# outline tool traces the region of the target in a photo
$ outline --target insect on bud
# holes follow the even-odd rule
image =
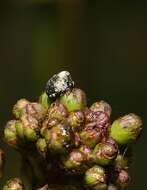
[[[62,95],[68,90],[72,89],[74,87],[74,83],[69,72],[67,71],[63,71],[59,73],[52,76],[48,81],[46,87],[46,92],[49,97],[50,98],[51,98],[55,99],[61,95]]]

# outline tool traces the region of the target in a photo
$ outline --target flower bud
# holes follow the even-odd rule
[[[43,94],[42,92],[42,94],[39,98],[39,105],[40,103],[42,107],[46,109],[48,109],[51,103],[51,101],[45,91]]]
[[[5,159],[4,152],[1,148],[0,150],[0,178],[1,178],[3,174],[4,164]]]
[[[42,124],[42,126],[40,132],[43,137],[45,137],[45,138],[48,142],[50,138],[50,130],[48,129],[50,129],[58,124],[59,124],[59,120],[58,120],[54,118],[49,120],[47,118]]]
[[[19,99],[21,100],[18,100],[16,104],[15,104],[13,108],[13,112],[14,116],[18,119],[25,113],[26,113],[26,108],[25,110],[27,104],[28,105],[30,102],[28,100],[24,99]]]
[[[47,144],[44,138],[39,138],[36,143],[36,146],[39,153],[44,157],[46,157],[47,149]]]
[[[85,184],[90,188],[96,190],[107,190],[107,186],[106,175],[104,168],[103,168],[99,166],[96,165],[86,171],[85,176]]]
[[[125,170],[121,170],[118,175],[117,178],[116,182],[118,186],[119,187],[123,189],[127,187],[129,183],[130,179],[130,177],[127,171]]]
[[[75,150],[73,150],[65,160],[64,158],[63,164],[64,162],[64,167],[67,169],[80,169],[80,165],[81,166],[84,159],[84,157],[82,153],[77,149]]]
[[[93,158],[92,151],[88,146],[83,145],[79,148],[80,152],[83,154],[84,161],[89,161],[87,162],[91,163]]]
[[[72,174],[83,174],[89,167],[90,166],[92,165],[92,151],[89,147],[82,145],[84,146],[82,146],[78,149],[76,149],[72,150],[69,154],[63,157],[63,162],[65,170],[66,169],[68,169],[68,174],[70,170],[71,175]]]
[[[84,129],[80,132],[80,137],[81,143],[92,148],[93,147],[102,139],[102,134],[99,128],[91,128],[89,127],[88,129],[88,127]]]
[[[49,150],[53,153],[63,153],[65,152],[72,146],[73,142],[73,134],[70,127],[69,127],[67,123],[63,122],[61,123],[59,123],[50,129],[46,129],[46,131],[44,131],[44,136],[48,144],[48,146]],[[46,133],[48,134],[45,134]]]
[[[22,116],[27,114],[28,115],[29,115],[35,118],[40,121],[41,120],[44,118],[46,112],[45,111],[45,110],[41,104],[34,102],[32,103],[28,101],[25,99],[21,99],[14,105],[13,112],[14,116],[18,119],[21,119]]]
[[[104,112],[110,117],[112,110],[111,106],[106,102],[102,100],[94,103],[93,103],[91,107],[90,106],[90,110],[96,112],[100,112],[98,111]]]
[[[107,130],[110,125],[110,123],[108,115],[104,112],[98,111],[100,112],[96,112],[89,110],[90,111],[86,111],[86,124],[87,122],[86,126],[89,127],[97,128],[101,129],[102,132],[108,131]]]
[[[8,180],[5,185],[4,184],[3,190],[24,190],[24,186],[22,182],[19,178],[14,178],[9,180]]]
[[[27,104],[25,108],[25,113],[30,116],[35,118],[36,120],[41,121],[43,120],[46,113],[46,111],[42,106],[41,104],[34,102]]]
[[[137,139],[139,136],[142,130],[142,122],[139,116],[136,115],[132,113],[131,114],[125,115],[125,116],[118,119],[114,121],[110,129],[110,136],[120,144],[126,144],[131,142]]]
[[[104,165],[104,166],[109,164],[116,158],[118,150],[117,146],[113,144],[105,142],[103,142],[98,144],[97,144],[95,148],[94,149],[93,154],[94,160],[97,164]]]
[[[86,105],[86,96],[84,92],[80,89],[75,88],[71,91],[67,91],[64,95],[60,97],[60,102],[66,107],[69,112],[75,111],[78,110],[82,110]]]
[[[22,125],[23,130],[23,134],[26,140],[29,141],[36,141],[38,137],[38,135],[40,128],[38,121],[34,118],[29,115],[23,115],[23,117],[21,117],[21,124],[18,124],[21,126]]]
[[[19,120],[15,122],[17,123],[15,125],[16,131],[16,133],[19,139],[24,140],[24,130],[22,122]]]
[[[61,119],[61,121],[66,119],[68,115],[67,108],[66,110],[65,106],[57,101],[53,103],[52,103],[49,109],[48,108],[47,117],[48,120],[53,119],[58,119],[60,121]]]
[[[84,122],[84,113],[81,111],[76,111],[74,112],[70,112],[68,119],[68,122],[69,124],[72,128],[74,132],[77,132],[81,130],[83,126]]]
[[[4,129],[4,138],[7,143],[8,144],[12,146],[16,147],[18,143],[18,139],[16,131],[16,126],[15,128],[16,124],[17,121],[16,120],[12,120],[8,122],[7,123]]]

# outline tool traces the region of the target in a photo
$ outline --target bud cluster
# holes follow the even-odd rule
[[[63,176],[71,176],[75,178],[78,176],[83,177],[83,189],[87,188],[94,190],[112,190],[125,189],[128,185],[130,178],[128,171],[131,159],[128,153],[129,149],[128,147],[138,138],[142,129],[142,122],[139,116],[132,113],[116,119],[111,125],[110,118],[112,110],[110,105],[104,101],[97,101],[88,107],[86,100],[86,95],[81,89],[75,88],[70,76],[64,78],[63,73],[58,76],[56,76],[47,83],[46,91],[40,97],[38,102],[30,102],[25,99],[22,99],[17,102],[13,109],[13,114],[15,118],[7,123],[4,130],[4,137],[6,142],[13,147],[21,149],[25,145],[29,146],[29,143],[35,145],[38,152],[47,163],[54,165],[50,168],[57,168],[57,171]],[[45,186],[39,189],[42,190],[47,190],[49,186]],[[70,83],[67,82],[68,78],[70,79]],[[2,190],[9,189],[13,189],[11,188],[5,188]],[[56,80],[56,84],[52,83]],[[64,82],[68,83],[65,86]]]

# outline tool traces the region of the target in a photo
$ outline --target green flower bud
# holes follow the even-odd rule
[[[117,186],[113,185],[114,184],[109,184],[108,186],[108,190],[118,190]]]
[[[42,187],[36,190],[49,190],[49,189],[48,185],[46,185]]]
[[[42,128],[41,130],[41,134],[45,139],[47,143],[49,143],[51,139],[51,131],[47,128]]]
[[[44,136],[48,144],[48,146],[49,150],[53,153],[63,153],[65,152],[72,146],[73,142],[73,134],[70,127],[69,127],[67,123],[63,122],[61,123],[59,123],[53,127],[49,129],[46,129],[44,132]]]
[[[135,140],[138,138],[142,130],[142,122],[139,116],[135,115],[136,114],[131,113],[114,121],[110,129],[110,136],[120,144],[126,144]]]
[[[47,150],[47,144],[44,138],[39,138],[36,143],[36,146],[39,153],[44,157],[46,156]]]
[[[102,138],[102,134],[99,128],[92,128],[88,127],[84,129],[83,129],[80,134],[81,143],[92,148],[93,147],[99,142],[100,142]]]
[[[85,176],[85,184],[90,188],[96,190],[107,190],[106,178],[106,174],[104,168],[103,168],[99,166],[96,165],[86,171]]]
[[[70,173],[68,170],[68,173],[75,174],[83,174],[89,167],[90,165],[91,167],[92,161],[92,150],[88,147],[84,145],[82,146],[78,149],[74,149],[74,150],[70,152],[70,154],[63,157],[63,160],[64,168],[70,170]]]
[[[90,108],[90,110],[94,111],[95,112],[99,112],[99,111],[107,113],[108,116],[110,117],[112,110],[111,106],[106,102],[102,100],[97,102],[96,102],[93,104],[92,105]]]
[[[16,120],[13,120],[9,121],[6,125],[4,129],[4,138],[7,143],[8,144],[12,146],[16,147],[18,143],[18,139],[16,131],[16,126],[15,128],[17,121]]]
[[[4,184],[3,190],[24,190],[24,186],[22,182],[19,178],[14,178],[9,180],[8,180],[5,185]]]
[[[1,178],[3,174],[4,164],[5,159],[4,152],[1,148],[0,150],[0,178]]]
[[[52,103],[49,109],[48,108],[47,117],[48,120],[52,119],[65,120],[63,119],[67,118],[68,115],[67,110],[63,104],[62,104],[57,101],[53,103]]]
[[[34,118],[29,115],[23,115],[23,117],[21,117],[21,121],[23,129],[23,133],[26,140],[29,141],[36,141],[38,139],[38,135],[40,128],[38,121]]]
[[[39,98],[39,105],[40,103],[42,107],[46,109],[48,109],[50,107],[51,101],[45,91],[43,94],[42,92],[42,94]]]
[[[76,111],[76,110],[80,110],[86,107],[86,96],[84,92],[80,89],[75,88],[71,91],[67,91],[64,95],[60,97],[60,102],[66,107],[69,112]]]
[[[116,182],[118,186],[118,187],[123,189],[127,187],[129,185],[130,177],[127,171],[125,170],[121,170],[118,175]]]
[[[104,165],[109,165],[116,157],[118,152],[118,148],[117,148],[116,144],[114,144],[106,142],[102,142],[102,143],[97,144],[95,148],[94,147],[93,155],[94,161],[98,164],[102,165],[106,166]]]
[[[80,169],[80,165],[81,166],[84,159],[84,155],[77,149],[78,150],[73,150],[68,156],[67,158],[63,160],[64,167],[67,169]]]
[[[42,120],[44,117],[46,113],[44,107],[40,104],[35,102],[31,103],[25,99],[21,99],[14,105],[13,112],[14,116],[18,119],[21,119],[22,116],[27,114],[28,115],[29,115],[37,119],[38,120]]]
[[[13,112],[14,116],[18,119],[25,113],[26,113],[26,109],[25,111],[26,105],[28,105],[30,102],[28,100],[24,99],[19,99],[21,100],[18,100],[16,104],[15,104],[13,108]]]
[[[74,132],[79,131],[82,129],[84,122],[84,113],[81,111],[74,111],[76,112],[72,112],[69,114],[68,121],[70,126],[72,127],[73,131],[76,131]]]
[[[51,129],[51,140],[49,146],[50,149],[56,152],[65,152],[66,150],[67,148],[68,150],[71,144],[72,137],[71,136],[71,132],[69,126],[64,124],[60,124],[56,126]]]
[[[21,140],[24,139],[24,130],[23,125],[21,121],[16,121],[15,127],[16,129],[16,133],[17,135]]]

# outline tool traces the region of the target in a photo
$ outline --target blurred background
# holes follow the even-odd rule
[[[104,99],[112,105],[113,111],[112,119],[129,112],[134,112],[140,115],[143,119],[145,125],[147,118],[147,51],[147,5],[143,4],[143,1],[124,1],[120,2],[115,0],[112,1],[78,0],[1,0],[0,7],[0,120],[1,134],[5,124],[11,117],[11,111],[12,107],[17,100],[24,97],[30,100],[36,99],[44,89],[46,82],[53,74],[63,70],[69,70],[76,82],[76,85],[86,91],[89,104],[100,99]],[[135,147],[135,161],[132,167],[132,175],[133,181],[128,190],[146,189],[147,153],[147,128],[144,128],[143,135],[139,142]],[[1,143],[7,153],[5,170],[5,174],[3,178],[0,182],[0,188],[7,179],[16,176],[22,176],[20,157],[16,152],[5,145]]]

